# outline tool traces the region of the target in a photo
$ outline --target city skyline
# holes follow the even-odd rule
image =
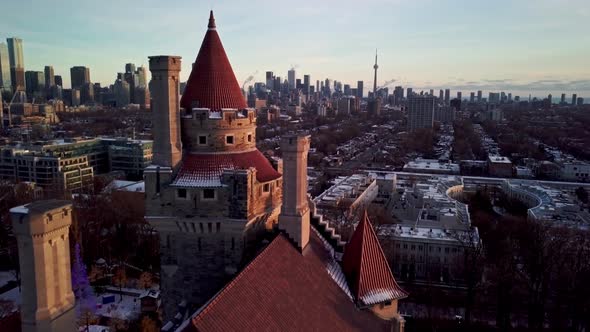
[[[157,4],[119,3],[115,6],[76,2],[72,7],[67,0],[54,4],[37,3],[29,9],[30,2],[4,4],[7,13],[26,13],[30,19],[24,21],[19,14],[0,18],[0,28],[5,34],[2,39],[14,36],[23,39],[25,70],[42,71],[45,65],[53,65],[56,74],[62,74],[66,89],[70,86],[69,68],[76,66],[90,67],[92,81],[112,85],[118,72],[123,72],[125,62],[145,66],[149,55],[172,54],[183,57],[181,80],[186,82],[203,27],[196,24],[186,25],[187,20],[196,21],[195,16],[205,18],[212,7],[216,12],[218,25],[223,26],[222,38],[239,83],[254,73],[254,80],[264,82],[264,72],[272,71],[283,80],[287,79],[287,72],[295,63],[298,79],[310,73],[312,82],[329,78],[354,85],[357,80],[364,80],[366,88],[372,86],[373,64],[375,47],[379,50],[379,85],[394,80],[393,86],[413,87],[415,91],[445,88],[462,92],[465,97],[472,91],[509,91],[522,97],[567,93],[569,98],[573,92],[582,97],[590,95],[590,71],[585,64],[590,48],[590,36],[578,33],[590,27],[590,4],[579,0],[562,1],[548,0],[515,4],[505,1],[488,5],[457,1],[442,4],[432,1],[401,2],[376,0],[369,3],[339,2],[338,7],[331,2],[316,4],[304,1],[291,11],[281,10],[281,5],[266,1],[255,1],[246,7],[224,1],[211,5],[187,3],[164,11]],[[42,21],[42,15],[63,7],[69,7],[68,14],[51,21]],[[263,31],[256,30],[262,20],[266,20],[268,28]],[[122,19],[121,14],[129,13],[136,19]],[[45,22],[43,29],[36,22]],[[73,25],[77,29],[62,29]]]

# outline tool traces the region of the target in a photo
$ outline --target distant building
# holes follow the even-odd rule
[[[448,105],[450,104],[450,89],[445,89],[445,104]]]
[[[431,159],[427,159],[417,158],[416,160],[410,161],[404,165],[403,170],[405,172],[423,173],[432,174],[460,174],[460,165],[447,162],[440,162],[439,160]]]
[[[571,105],[576,105],[577,99],[577,94],[573,94],[572,97],[572,101]]]
[[[10,66],[9,56],[8,49],[6,43],[0,43],[0,90],[12,91],[12,84]]]
[[[71,85],[72,89],[81,89],[85,84],[90,83],[90,75],[89,68],[82,66],[75,66],[70,69],[71,79]]]
[[[33,97],[37,96],[44,91],[45,87],[44,77],[44,73],[39,71],[26,71],[25,73],[26,91],[29,96]]]
[[[566,95],[567,94],[563,93],[562,92],[560,104],[562,104],[562,105],[566,103],[565,98],[566,100]]]
[[[45,89],[48,90],[53,86],[55,85],[55,79],[54,70],[52,66],[45,66],[44,71],[44,73]]]
[[[482,92],[483,91],[479,90],[477,92],[477,102],[480,103],[482,102]]]
[[[304,75],[303,88],[303,94],[305,95],[309,95],[310,83],[310,75]]]
[[[130,104],[131,100],[130,99],[130,87],[129,83],[123,80],[119,79],[118,79],[113,86],[115,98],[115,106],[119,108],[125,107]]]
[[[62,87],[63,89],[63,80],[61,75],[55,75],[54,77],[55,81],[55,84]]]
[[[578,97],[577,100],[577,105],[580,106],[584,104],[584,98],[580,97]]]
[[[296,73],[295,68],[291,68],[288,72],[288,81],[289,89],[291,90],[295,89],[296,75]]]
[[[417,129],[426,128],[433,128],[434,117],[435,97],[428,95],[410,95],[408,101],[407,109],[408,121],[408,130],[413,131]]]
[[[26,87],[25,86],[24,61],[22,39],[16,38],[7,38],[9,60],[10,66],[10,71],[12,86],[12,91],[25,91]]]
[[[364,90],[364,86],[363,88],[364,82],[362,81],[357,81],[357,96],[361,99],[363,98]]]
[[[452,106],[444,106],[436,107],[436,104],[435,106],[434,117],[434,121],[436,121],[442,123],[450,124],[455,120],[457,108]]]
[[[470,94],[470,101],[471,103],[475,102],[475,94],[476,93],[472,92]]]
[[[513,171],[513,167],[512,163],[507,157],[490,155],[488,158],[488,171],[491,176],[504,177],[512,177],[514,173]]]

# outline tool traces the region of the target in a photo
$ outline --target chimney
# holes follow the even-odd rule
[[[299,250],[303,250],[309,241],[310,225],[310,210],[307,195],[307,159],[310,146],[310,135],[286,135],[281,138],[281,148],[283,160],[283,198],[281,210],[279,217],[279,229],[284,231],[298,246]]]
[[[151,103],[153,123],[153,134],[154,138],[153,147],[153,165],[176,168],[181,160],[182,154],[182,148],[179,118],[180,114],[179,89],[179,75],[181,67],[181,57],[177,56],[151,56],[149,59],[149,66],[152,76],[150,84],[152,95],[152,99]]]

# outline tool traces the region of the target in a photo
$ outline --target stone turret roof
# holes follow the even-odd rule
[[[365,211],[364,215],[346,246],[342,260],[342,268],[353,296],[360,306],[367,306],[407,297],[407,293],[398,285],[393,276],[374,230]]]
[[[247,105],[216,29],[215,20],[211,11],[207,30],[199,52],[194,64],[185,89],[181,99],[181,106],[187,110],[191,110],[193,107],[206,108],[213,110],[219,110],[223,108],[244,109]]]

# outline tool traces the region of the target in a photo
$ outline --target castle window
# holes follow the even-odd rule
[[[216,232],[219,233],[221,228],[221,224],[222,223],[218,222],[216,224]]]
[[[205,135],[199,135],[198,138],[198,144],[201,145],[206,145],[207,143],[207,136]]]
[[[263,185],[263,192],[267,193],[270,192],[270,185],[271,184],[267,183]]]
[[[247,136],[247,140],[248,142],[252,142],[252,134],[248,134]]]
[[[212,223],[209,222],[208,225],[208,232],[211,233],[212,231]]]
[[[186,199],[187,197],[187,190],[182,188],[177,190],[177,198],[181,198]]]
[[[215,200],[216,198],[216,194],[215,189],[203,189],[202,194],[202,199],[205,200]]]
[[[226,145],[233,145],[234,143],[234,136],[232,135],[227,135],[226,138]]]

